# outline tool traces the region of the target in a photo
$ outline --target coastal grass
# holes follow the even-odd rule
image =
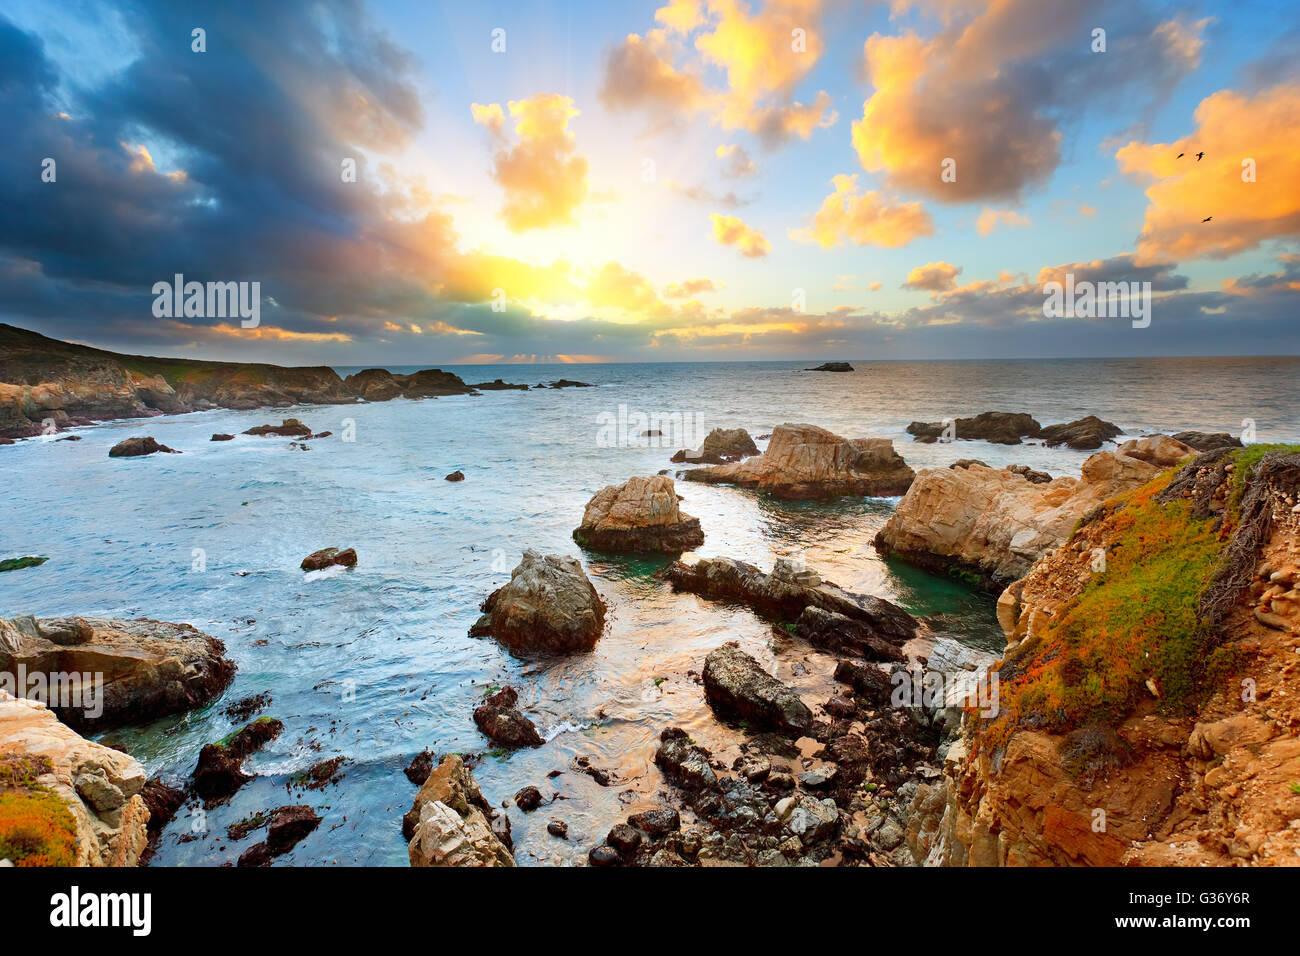
[[[979,731],[980,745],[992,749],[1004,746],[1016,729],[1032,727],[1054,732],[1090,725],[1114,727],[1155,690],[1160,711],[1176,716],[1192,712],[1211,691],[1242,666],[1242,652],[1197,617],[1198,601],[1223,561],[1251,470],[1270,451],[1296,451],[1296,446],[1253,444],[1235,453],[1230,496],[1223,519],[1194,517],[1190,500],[1159,502],[1158,497],[1178,471],[1172,468],[1137,490],[1108,503],[1089,523],[1104,521],[1109,542],[1105,572],[1098,574],[1036,635],[1008,653],[1003,662],[1000,715]]]
[[[0,859],[6,859],[20,867],[66,867],[76,865],[76,826],[71,813],[58,796],[42,787],[33,786],[29,788],[0,791]]]

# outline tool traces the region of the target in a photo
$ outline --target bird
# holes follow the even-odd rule
[[[1202,220],[1203,224],[1211,221],[1213,217],[1211,216]]]
[[[1197,153],[1197,158],[1198,162],[1202,159],[1204,155],[1204,151],[1202,151]]]
[[[1181,159],[1187,154],[1183,153],[1179,153],[1177,157],[1175,158]]]

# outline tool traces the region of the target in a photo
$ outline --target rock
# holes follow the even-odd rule
[[[109,456],[113,458],[146,456],[156,453],[168,453],[179,454],[180,452],[167,446],[159,444],[153,437],[132,437],[119,442],[110,449]]]
[[[242,761],[284,731],[282,722],[272,717],[261,717],[220,741],[205,745],[200,751],[197,765],[192,777],[194,793],[209,805],[228,799],[253,777],[243,772]]]
[[[989,467],[986,462],[976,459],[960,459],[947,466],[953,469],[966,468],[972,465],[979,465],[985,467]]]
[[[949,434],[955,439],[987,441],[991,443],[1012,445],[1021,443],[1023,437],[1036,437],[1041,429],[1040,424],[1027,413],[1013,413],[988,411],[971,418],[957,418],[949,427]],[[912,422],[905,430],[919,442],[933,443],[944,437],[945,426],[943,422],[934,423]]]
[[[0,573],[4,572],[40,566],[48,561],[48,557],[40,556],[25,556],[0,560]]]
[[[1039,484],[1050,482],[1053,477],[1047,472],[1030,469],[1028,466],[1014,464],[1009,466],[1005,469],[1014,474],[1018,474],[1025,478],[1032,483]]]
[[[586,383],[565,379],[561,379],[546,385],[539,385],[539,387],[547,387],[555,389],[569,388],[571,387],[586,388],[595,387],[590,383]]]
[[[148,779],[140,793],[149,815],[147,827],[147,846],[140,860],[141,865],[146,864],[152,855],[163,830],[184,804],[186,797],[185,791],[179,788],[170,786],[155,778]]]
[[[527,812],[534,810],[541,805],[543,799],[540,790],[535,786],[530,785],[524,787],[516,793],[514,798],[516,806],[522,811]]]
[[[1122,428],[1091,415],[1069,423],[1047,426],[1041,429],[1038,435],[1048,446],[1066,445],[1071,448],[1083,450],[1099,449],[1104,442],[1111,440],[1122,433]]]
[[[354,567],[357,562],[357,556],[353,547],[341,551],[334,547],[328,547],[314,552],[301,561],[301,569],[305,571],[319,571],[331,566]]]
[[[1080,478],[1063,477],[1036,484],[1017,474],[974,464],[958,470],[944,468],[923,470],[875,539],[876,549],[885,555],[900,557],[933,571],[952,573],[997,590],[1024,574],[1039,557],[1064,543],[1083,516],[1111,497],[1139,487],[1158,472],[1156,466],[1120,453],[1100,452],[1085,460]]]
[[[849,685],[873,707],[884,707],[890,700],[894,685],[889,676],[876,667],[851,661],[842,660],[838,663],[834,672],[834,679]]]
[[[404,769],[404,773],[411,782],[417,786],[421,786],[427,779],[433,768],[434,758],[433,752],[426,748],[414,757],[409,765]]]
[[[703,672],[703,680],[706,698],[713,710],[720,715],[748,721],[761,728],[792,734],[805,734],[812,725],[812,715],[795,692],[766,673],[753,658],[743,652],[735,642],[719,646],[707,656]]]
[[[473,636],[491,635],[515,655],[539,652],[566,653],[591,649],[598,641],[604,628],[605,606],[577,559],[565,556],[545,555],[529,549],[512,573],[510,582],[492,593],[481,606],[484,614],[471,630]]]
[[[564,839],[568,839],[568,826],[566,822],[559,820],[550,820],[547,825],[547,832],[557,838]]]
[[[897,642],[881,636],[865,621],[853,619],[837,612],[827,611],[814,605],[808,605],[795,623],[795,633],[812,645],[834,653],[881,661],[904,661],[905,656]]]
[[[473,712],[474,721],[483,733],[495,742],[508,747],[539,746],[544,743],[533,722],[516,709],[518,697],[516,689],[506,687],[491,696]]]
[[[617,824],[610,831],[606,839],[607,844],[612,847],[623,857],[631,856],[640,847],[643,838],[638,830],[627,824]]]
[[[264,841],[253,845],[244,850],[238,859],[236,866],[241,868],[254,867],[265,867],[271,865],[272,855],[269,847]]]
[[[832,799],[817,799],[810,795],[800,794],[782,800],[776,806],[776,814],[793,834],[807,847],[830,837],[838,826],[838,809]]]
[[[408,374],[395,374],[382,369],[367,369],[344,378],[344,384],[360,397],[370,402],[391,400],[400,396],[409,399],[434,398],[443,396],[475,394],[475,390],[454,374],[437,369],[427,369]]]
[[[623,861],[619,853],[612,847],[607,844],[602,844],[590,849],[588,857],[589,865],[599,867],[620,865]]]
[[[902,609],[880,598],[848,592],[829,582],[823,582],[815,572],[798,568],[786,559],[777,559],[770,574],[764,574],[751,564],[727,558],[703,559],[692,565],[676,561],[662,572],[674,589],[694,593],[712,599],[742,603],[762,613],[791,622],[799,620],[810,606],[850,620],[847,633],[834,640],[828,630],[838,624],[838,618],[823,619],[813,616],[805,624],[805,632],[829,645],[863,649],[863,653],[888,654],[876,641],[900,646],[915,636],[919,623]]]
[[[502,379],[498,378],[491,382],[479,383],[475,383],[471,387],[476,389],[489,391],[510,390],[528,390],[529,386],[525,384],[517,384],[505,383]]]
[[[814,368],[805,369],[805,371],[828,372],[851,372],[854,370],[852,365],[847,362],[828,362]]]
[[[1194,456],[1196,452],[1193,448],[1178,440],[1164,435],[1151,435],[1125,442],[1118,448],[1118,453],[1153,465],[1161,469],[1171,467],[1186,459]]]
[[[742,428],[729,429],[715,428],[705,438],[700,449],[694,451],[686,449],[678,450],[670,460],[677,463],[708,464],[719,464],[738,461],[744,458],[760,454],[759,450],[746,430]]]
[[[232,441],[236,437],[232,434],[220,433],[214,433],[209,440],[212,442],[219,442]]]
[[[283,419],[280,426],[268,425],[256,426],[246,430],[242,433],[247,435],[262,436],[273,435],[291,437],[307,437],[311,435],[311,429],[296,418]]]
[[[483,796],[459,755],[448,755],[430,774],[407,815],[411,831],[408,853],[411,866],[515,866],[509,843],[508,823],[494,828],[495,811]]]
[[[628,817],[628,824],[645,833],[652,838],[657,838],[665,835],[670,832],[679,830],[681,823],[679,811],[671,808],[663,807],[637,813]]]
[[[609,485],[596,494],[587,504],[581,524],[573,533],[574,539],[582,546],[606,552],[679,552],[699,547],[705,541],[699,520],[680,512],[673,479],[666,476],[632,477],[621,485]]]
[[[272,812],[268,826],[266,845],[274,857],[290,851],[303,839],[320,825],[321,819],[311,807],[303,805],[279,807]]]
[[[75,866],[136,866],[147,846],[149,812],[141,794],[146,782],[144,769],[133,757],[81,737],[39,701],[16,698],[0,689],[0,795],[8,804],[0,818],[0,845],[21,848],[15,863]]]
[[[1237,437],[1225,432],[1210,433],[1197,431],[1183,431],[1173,434],[1173,439],[1200,452],[1209,451],[1225,447],[1242,447],[1242,441]]]
[[[459,482],[465,480],[464,473],[458,470],[445,476],[445,480],[451,482]]]
[[[688,480],[751,487],[785,499],[819,499],[847,495],[888,496],[904,494],[911,483],[915,473],[894,450],[889,439],[844,439],[816,426],[804,424],[782,424],[775,429],[767,449],[762,455],[742,462],[686,471],[683,477]]]
[[[31,697],[57,697],[49,702],[62,721],[77,729],[102,729],[127,723],[142,724],[156,718],[202,706],[220,694],[232,681],[236,666],[225,657],[225,645],[189,626],[145,619],[130,620],[95,618],[35,618],[25,616],[0,620],[0,686],[26,687]],[[53,696],[47,690],[57,685],[61,691]],[[77,675],[78,681],[68,684],[68,675]]]
[[[719,781],[710,764],[708,752],[691,742],[687,733],[679,728],[667,728],[660,734],[661,744],[655,756],[655,764],[674,782],[687,791],[716,790]]]

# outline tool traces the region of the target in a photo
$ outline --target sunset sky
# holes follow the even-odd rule
[[[58,3],[0,0],[0,321],[113,350],[299,364],[421,364],[507,361],[633,361],[1300,353],[1300,8],[1291,0],[1220,3],[1052,0],[517,2]],[[1153,312],[1149,329],[1119,319],[1043,318],[1043,282],[1063,277],[1152,282]],[[197,281],[260,281],[264,304],[258,329],[217,317],[155,318],[152,285],[178,273]],[[206,30],[206,52],[192,51],[193,28]],[[44,158],[56,160],[56,181],[41,180]],[[356,159],[356,182],[340,174],[345,159]],[[1105,30],[1105,52],[1093,52],[1095,29]],[[955,182],[941,178],[945,159],[955,161]]]

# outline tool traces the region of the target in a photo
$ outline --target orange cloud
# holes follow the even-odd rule
[[[757,173],[757,166],[751,159],[745,149],[740,144],[724,145],[717,146],[716,154],[718,158],[727,161],[724,171],[726,175],[736,178],[749,176]]]
[[[929,263],[912,269],[902,287],[936,293],[948,291],[956,288],[956,277],[963,269],[943,261]]]
[[[747,258],[764,258],[772,247],[760,231],[753,228],[737,217],[711,214],[710,218],[713,226],[713,235],[716,241],[723,245],[734,246]]]
[[[1011,209],[1001,210],[984,207],[977,220],[977,231],[980,236],[988,236],[1000,223],[1010,227],[1031,227],[1031,221],[1023,215]]]
[[[664,295],[669,298],[685,298],[702,293],[716,291],[724,287],[722,283],[706,277],[704,277],[684,281],[686,282],[669,284],[664,291]]]
[[[352,341],[351,336],[343,333],[321,333],[299,332],[271,326],[260,325],[253,328],[245,328],[227,323],[221,323],[209,328],[211,333],[225,337],[259,340],[306,342],[337,342],[344,343]],[[202,329],[193,329],[198,333],[202,334]]]
[[[875,245],[890,248],[905,246],[917,237],[933,235],[933,219],[920,202],[892,203],[876,190],[858,194],[856,175],[838,175],[831,179],[836,189],[823,202],[808,229],[790,231],[791,237],[802,242],[815,242],[823,248],[834,248],[846,240],[856,245]]]
[[[494,156],[494,178],[506,193],[501,215],[513,232],[574,223],[573,211],[588,195],[588,160],[577,153],[575,138],[568,129],[569,120],[579,114],[570,97],[550,93],[508,103],[509,114],[514,121],[517,142],[513,147],[500,149]],[[486,126],[497,136],[503,136],[504,113],[498,104],[472,104],[471,109],[475,121]]]
[[[656,293],[652,284],[644,276],[627,269],[618,262],[608,262],[600,269],[587,284],[585,291],[585,300],[593,307],[611,307],[643,315],[660,313],[665,310],[665,305]]]
[[[1204,99],[1195,110],[1196,130],[1171,144],[1130,142],[1115,154],[1122,172],[1152,181],[1146,191],[1148,205],[1136,252],[1139,264],[1184,261],[1203,257],[1224,258],[1256,247],[1268,239],[1300,235],[1300,154],[1297,150],[1296,130],[1300,128],[1300,83],[1289,82],[1253,94],[1222,90]],[[1245,176],[1253,168],[1256,182],[1246,181]]]

